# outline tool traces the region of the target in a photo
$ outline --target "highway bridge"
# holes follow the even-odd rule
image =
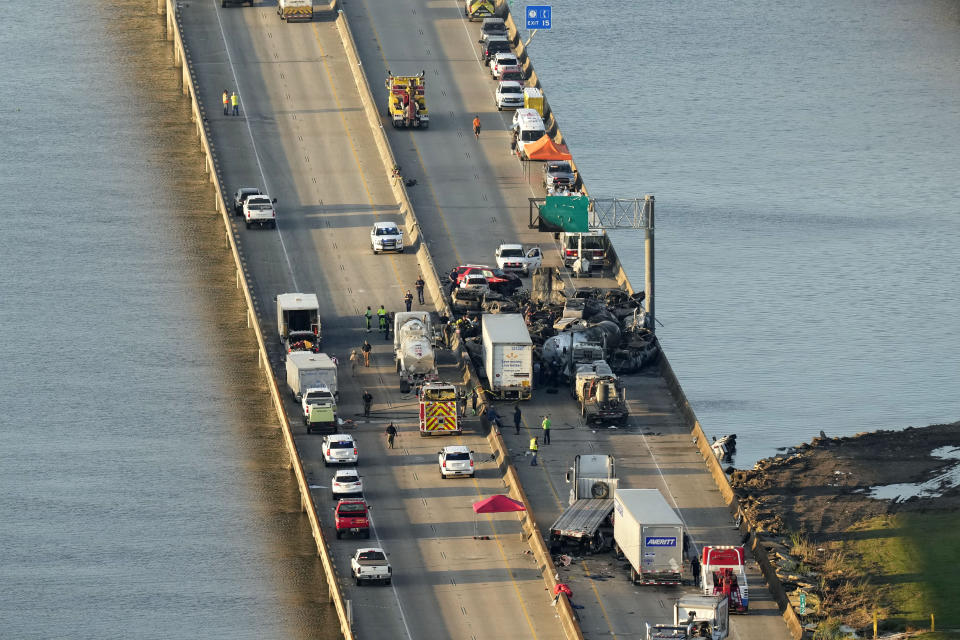
[[[335,21],[323,16],[307,24],[281,24],[273,2],[223,9],[217,0],[182,2],[179,11],[199,99],[205,106],[209,140],[216,151],[224,193],[242,186],[258,186],[278,199],[278,229],[246,229],[233,217],[232,228],[273,369],[284,389],[283,360],[273,313],[273,296],[288,291],[316,292],[320,298],[325,350],[342,361],[368,337],[374,347],[372,365],[353,376],[341,365],[341,413],[359,416],[361,391],[368,388],[375,398],[373,416],[349,428],[359,443],[363,479],[374,522],[373,540],[387,550],[396,575],[390,587],[355,587],[343,573],[354,550],[369,541],[332,539],[331,471],[324,468],[318,435],[307,435],[300,425],[298,405],[286,401],[297,449],[352,612],[353,630],[358,638],[567,638],[515,515],[474,516],[471,502],[504,490],[504,480],[476,423],[463,436],[441,441],[416,437],[415,399],[398,391],[390,346],[376,331],[368,335],[361,318],[366,306],[400,310],[404,294],[427,266],[415,254],[372,255],[367,236],[375,220],[401,220],[398,201],[363,107],[362,94]],[[528,198],[543,196],[537,177],[509,153],[509,112],[499,113],[493,103],[494,84],[477,57],[478,26],[464,21],[461,5],[453,0],[347,0],[340,5],[349,20],[362,64],[377,99],[383,100],[385,74],[426,71],[430,130],[392,130],[381,112],[391,146],[405,177],[418,180],[410,192],[422,236],[441,274],[458,263],[490,261],[501,240],[540,244],[557,265],[552,236],[527,229]],[[678,508],[697,544],[731,544],[740,538],[662,376],[655,372],[631,378],[627,386],[634,417],[628,429],[596,433],[581,426],[578,407],[564,396],[539,394],[523,406],[526,433],[504,435],[541,528],[549,525],[564,503],[563,473],[576,453],[611,453],[617,457],[622,487],[659,487]],[[668,622],[674,590],[634,587],[611,556],[581,559],[561,572],[574,589],[583,637],[638,638],[645,622]],[[733,637],[784,640],[790,635],[759,577],[754,574],[752,615],[734,620]],[[476,479],[440,480],[436,465],[436,450],[445,443],[467,443],[481,459]],[[552,416],[555,443],[541,447],[541,467],[529,467],[522,454],[542,415]],[[240,116],[220,115],[219,102],[223,89],[237,90],[242,98]],[[390,420],[402,426],[397,450],[386,449],[382,431]],[[478,113],[484,126],[479,141],[472,136],[471,121]]]

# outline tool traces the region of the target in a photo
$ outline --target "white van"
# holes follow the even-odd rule
[[[546,133],[545,126],[543,120],[539,114],[535,109],[525,108],[521,108],[516,111],[513,119],[513,123],[512,127],[515,133],[517,140],[517,151],[521,158],[525,157],[524,148],[525,144],[531,143],[536,141],[543,137]]]

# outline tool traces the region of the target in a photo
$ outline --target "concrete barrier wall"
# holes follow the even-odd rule
[[[182,71],[182,91],[191,100],[193,119],[197,126],[197,133],[206,158],[206,170],[216,191],[216,208],[222,215],[226,231],[226,240],[237,267],[237,285],[242,291],[247,304],[248,323],[254,331],[257,343],[259,364],[265,376],[268,387],[280,424],[281,431],[290,457],[290,462],[301,496],[301,504],[308,517],[311,530],[324,567],[329,593],[338,615],[341,633],[346,640],[353,640],[354,636],[350,627],[346,603],[337,577],[335,564],[327,546],[299,454],[285,410],[278,384],[270,365],[264,337],[257,315],[257,303],[247,283],[247,276],[236,237],[231,230],[229,207],[225,194],[219,161],[215,150],[212,146],[206,118],[206,107],[198,97],[195,74],[191,66],[190,50],[184,44],[182,36],[183,25],[174,0],[157,0],[166,4],[158,6],[158,10],[167,14],[167,39],[172,40],[175,63]]]

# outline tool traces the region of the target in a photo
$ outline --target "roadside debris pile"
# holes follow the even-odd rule
[[[744,518],[760,537],[779,578],[797,610],[801,591],[805,596],[805,625],[836,619],[855,629],[868,628],[877,609],[889,630],[903,624],[896,591],[906,589],[902,574],[890,576],[876,559],[864,559],[863,552],[876,553],[877,543],[864,547],[862,541],[885,540],[891,548],[911,548],[917,544],[909,531],[886,525],[903,514],[913,518],[955,513],[960,507],[960,422],[898,431],[880,431],[843,438],[829,438],[824,435],[780,455],[760,461],[750,470],[727,469]],[[915,580],[924,583],[922,571]]]

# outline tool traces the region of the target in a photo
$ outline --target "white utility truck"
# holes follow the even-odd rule
[[[527,276],[542,265],[542,252],[540,247],[533,247],[525,251],[521,244],[501,244],[495,252],[495,258],[497,266],[504,271],[520,271],[522,275]]]
[[[337,367],[330,357],[323,353],[316,354],[308,351],[288,353],[286,363],[287,382],[293,397],[299,401],[307,390],[325,385],[334,395],[338,389],[337,380]]]

